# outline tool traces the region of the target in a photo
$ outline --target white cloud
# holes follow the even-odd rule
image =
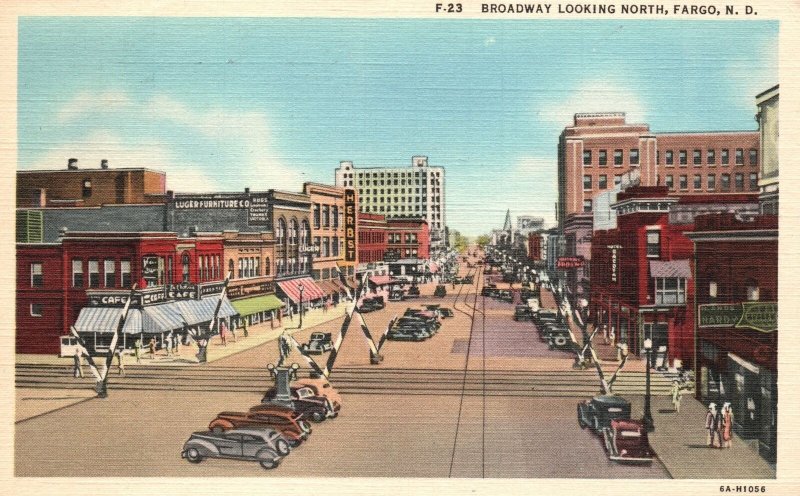
[[[637,91],[622,82],[606,79],[595,79],[583,83],[579,86],[567,92],[563,98],[557,98],[553,101],[539,107],[538,116],[541,120],[558,128],[563,128],[572,125],[574,114],[586,112],[625,112],[627,123],[640,123],[646,121],[646,108]]]
[[[484,41],[484,45],[487,47],[492,45],[496,43],[496,40],[494,36],[488,36]]]
[[[86,114],[97,113],[118,112],[130,107],[133,104],[125,93],[117,91],[109,91],[99,94],[93,94],[86,92],[80,93],[61,107],[56,116],[56,121],[63,124],[81,117]]]

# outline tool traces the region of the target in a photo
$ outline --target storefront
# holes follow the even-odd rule
[[[301,277],[293,279],[285,280],[277,282],[278,288],[278,293],[287,303],[287,309],[290,305],[293,312],[298,310],[302,300],[302,306],[307,309],[321,304],[326,295],[324,291],[315,283],[311,277]]]

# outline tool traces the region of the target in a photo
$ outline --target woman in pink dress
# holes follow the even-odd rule
[[[722,431],[723,447],[726,448],[730,448],[732,441],[732,431],[733,415],[730,403],[725,403],[723,407],[723,427]]]

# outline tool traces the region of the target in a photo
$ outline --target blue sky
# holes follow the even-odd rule
[[[429,155],[430,164],[446,166],[447,224],[471,236],[501,226],[506,212],[541,215],[552,223],[557,196],[556,165],[558,135],[576,112],[627,111],[629,122],[647,122],[653,131],[754,130],[754,96],[778,82],[778,22],[771,21],[682,22],[678,21],[432,20],[133,18],[22,18],[19,23],[19,169],[63,168],[68,157],[79,157],[81,166],[96,167],[104,157],[114,166],[135,166],[166,170],[170,190],[199,191],[281,188],[299,190],[303,181],[333,182],[339,160],[353,160],[357,166],[408,166],[412,155]]]

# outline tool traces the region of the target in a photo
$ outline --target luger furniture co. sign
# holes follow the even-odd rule
[[[345,261],[352,262],[356,261],[356,223],[357,219],[356,200],[355,189],[346,189],[344,205],[345,213],[344,217],[345,239]]]
[[[744,302],[732,304],[711,304],[699,305],[698,326],[702,328],[724,327],[747,328],[763,332],[772,332],[777,330],[777,302]]]

